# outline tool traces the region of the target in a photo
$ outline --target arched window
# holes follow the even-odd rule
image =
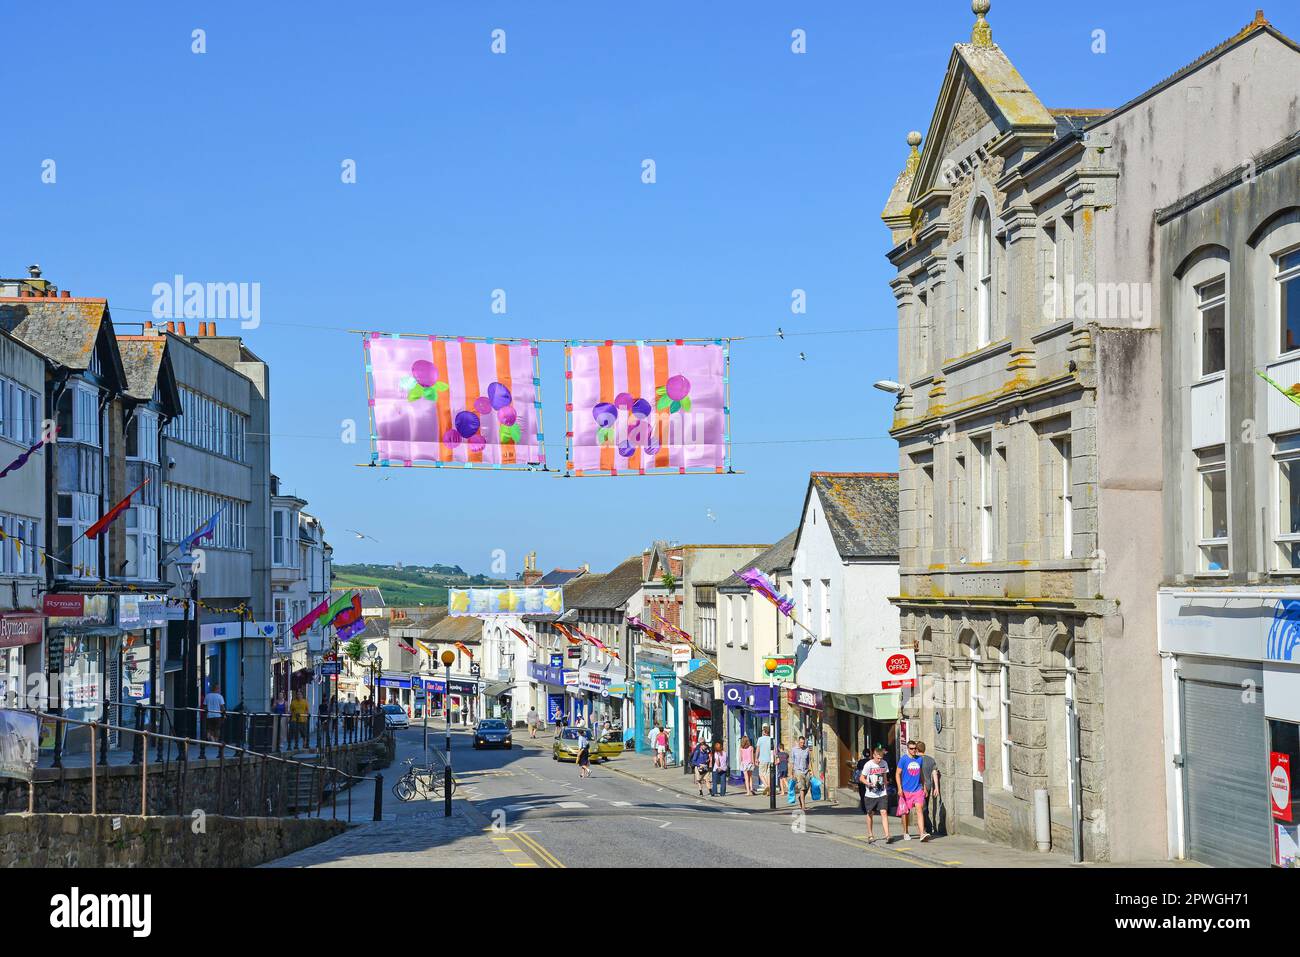
[[[963,634],[960,642],[962,651],[967,659],[968,673],[968,701],[970,750],[972,781],[983,784],[985,766],[984,701],[980,686],[980,678],[978,668],[981,661],[981,654],[978,640],[972,632],[968,631]]]
[[[994,651],[998,666],[1000,749],[1002,787],[1008,792],[1012,791],[1012,751],[1009,646],[1008,639],[1004,636],[995,636],[989,645]]]
[[[970,236],[971,251],[972,307],[975,339],[974,346],[978,349],[989,343],[991,336],[993,301],[992,296],[993,284],[992,222],[987,202],[982,199],[976,204],[972,218]]]

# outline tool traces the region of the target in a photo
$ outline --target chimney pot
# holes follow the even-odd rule
[[[172,321],[167,321],[166,328],[169,333],[175,333],[175,323]]]
[[[178,324],[177,328],[179,336],[186,336],[186,327],[183,321]]]
[[[208,324],[209,333],[208,331],[209,336],[217,337],[217,325],[215,321],[213,321]]]
[[[61,298],[70,298],[71,296],[70,291],[66,290],[61,290]]]
[[[200,322],[198,336],[207,336],[207,322]]]
[[[146,333],[151,333],[153,329],[153,325],[151,320],[145,320],[143,327]]]
[[[29,276],[34,279],[37,279],[41,277],[41,267],[37,264],[33,264],[28,267],[29,271]]]

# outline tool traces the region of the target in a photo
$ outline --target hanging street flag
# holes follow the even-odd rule
[[[416,649],[407,644],[398,638],[397,643],[398,647],[414,656],[418,657],[419,653]]]
[[[370,332],[362,339],[371,413],[371,465],[402,467],[424,465],[439,467],[533,469],[546,465],[541,420],[540,372],[536,342],[528,339],[487,339],[480,341],[433,335],[408,336]]]
[[[316,620],[326,613],[330,605],[329,599],[325,599],[291,627],[295,638],[301,638],[302,634],[309,630]]]
[[[625,620],[630,627],[646,635],[656,641],[663,643],[667,643],[667,639],[658,632],[646,624],[638,616],[626,616]]]
[[[1285,388],[1262,371],[1256,369],[1256,374],[1266,382],[1295,404],[1300,405],[1300,383],[1293,384],[1290,388]]]
[[[205,538],[210,538],[214,536],[218,518],[227,506],[223,505],[204,522],[177,544],[183,554],[188,554],[196,543]]]
[[[688,643],[692,643],[692,639],[690,635],[681,629],[669,622],[657,613],[652,611],[650,616],[661,626],[662,630],[682,641]]]
[[[784,616],[792,618],[794,604],[793,600],[781,594],[773,583],[760,571],[756,567],[752,567],[746,571],[737,573],[750,587],[771,602]]]
[[[328,627],[332,625],[336,617],[345,611],[350,609],[359,612],[360,608],[360,598],[358,593],[345,591],[332,599],[323,615],[322,627]]]
[[[434,650],[424,643],[417,639],[414,639],[416,645],[431,659],[435,657]]]
[[[528,637],[523,633],[512,627],[507,626],[507,630],[513,634],[527,646],[531,646],[532,643]]]
[[[686,344],[682,339],[648,344],[644,341],[572,341],[565,347],[566,381],[572,392],[566,404],[566,468],[576,475],[595,474],[607,475],[730,471],[729,340],[717,339],[708,344]]]
[[[570,632],[566,626],[558,622],[553,622],[554,626],[559,633],[571,644],[580,645],[583,641]]]
[[[364,619],[359,619],[340,629],[339,628],[336,634],[339,641],[348,641],[355,637],[364,631],[366,627],[366,623]]]
[[[523,614],[560,614],[563,610],[562,588],[533,587],[496,587],[452,588],[448,590],[449,616],[489,616],[502,615],[517,616]]]
[[[84,537],[94,540],[101,534],[131,505],[132,497],[151,481],[145,478],[141,483],[86,530]]]
[[[43,445],[47,444],[47,439],[43,438],[24,451],[14,460],[2,470],[0,470],[0,478],[4,478],[11,472],[22,468],[33,454],[39,450]],[[56,428],[53,433],[57,436],[58,429]]]
[[[470,648],[462,642],[458,641],[454,643],[455,647],[465,654],[472,662],[474,659],[474,655]]]

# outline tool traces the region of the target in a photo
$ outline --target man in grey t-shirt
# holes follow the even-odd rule
[[[811,750],[806,746],[806,737],[800,736],[796,747],[792,748],[790,754],[790,769],[791,777],[794,782],[799,805],[801,811],[806,810],[805,798],[810,786],[810,776]]]
[[[769,726],[763,725],[762,734],[756,741],[757,760],[762,788],[760,794],[767,794],[769,788],[774,786],[772,775],[773,753],[773,743]]]

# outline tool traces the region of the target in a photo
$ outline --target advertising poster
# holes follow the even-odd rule
[[[38,757],[39,719],[33,713],[0,709],[0,778],[12,778],[24,781],[31,781]]]

